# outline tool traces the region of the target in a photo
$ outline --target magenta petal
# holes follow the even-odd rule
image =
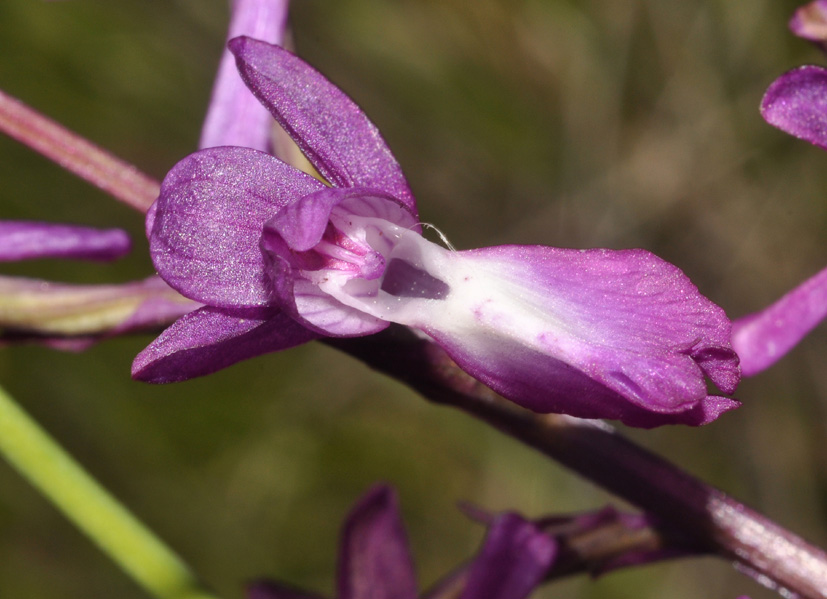
[[[241,76],[253,92],[300,147],[310,161],[327,180],[337,187],[365,187],[379,189],[397,198],[415,212],[415,201],[399,165],[376,127],[350,98],[309,65],[283,48],[245,37],[230,40],[229,48],[235,54]]]
[[[165,179],[156,205],[150,238],[150,249],[157,272],[181,294],[197,301],[219,307],[250,307],[267,305],[270,300],[270,289],[259,244],[263,224],[288,203],[324,187],[322,183],[266,154],[246,148],[223,147],[203,150],[189,156],[177,164]]]
[[[399,511],[397,494],[388,486],[375,486],[352,509],[344,525],[338,572],[338,599],[416,599],[417,591],[412,560]]]
[[[238,73],[233,55],[225,48],[214,85],[210,103],[202,130],[199,148],[222,146],[238,146],[269,151],[273,125],[272,117],[245,85]],[[243,35],[275,44],[282,44],[287,21],[288,0],[233,0],[231,18],[227,40]]]
[[[645,251],[570,250],[533,246],[504,246],[448,254],[443,268],[450,291],[446,299],[423,303],[419,314],[410,311],[406,324],[423,330],[437,340],[463,369],[515,402],[538,412],[559,412],[587,418],[615,418],[635,426],[652,426],[673,422],[704,423],[739,403],[706,394],[706,375],[724,392],[732,393],[739,378],[738,360],[730,345],[730,324],[723,310],[701,295],[680,270]]]
[[[791,135],[805,140],[827,150],[827,69],[816,66],[802,66],[786,73],[773,82],[762,99],[761,108],[762,115],[767,122]]]
[[[405,228],[414,229],[417,224],[415,216],[396,199],[380,191],[366,188],[324,188],[314,194],[306,196],[286,206],[265,224],[265,230],[282,238],[292,250],[302,252],[313,248],[321,239],[329,220],[333,208],[346,201],[350,205],[356,205],[351,211],[358,210],[359,216],[379,218]]]
[[[725,397],[705,395],[697,399],[695,404],[683,410],[667,411],[654,411],[630,401],[624,396],[611,390],[570,365],[520,345],[500,342],[497,350],[489,354],[483,352],[472,353],[459,342],[431,333],[461,368],[505,397],[529,409],[543,413],[561,413],[584,418],[618,419],[628,426],[650,428],[672,424],[700,426],[710,423],[724,413],[740,406],[740,402]]]
[[[733,324],[732,343],[741,360],[742,371],[745,376],[752,376],[771,366],[785,355],[808,333],[827,316],[827,268],[803,283],[764,310],[736,320]]]
[[[297,346],[318,337],[281,312],[272,310],[252,310],[236,313],[230,313],[208,306],[182,316],[169,327],[134,359],[131,375],[137,380],[154,383],[164,383],[181,381],[211,373],[248,358]]]
[[[126,232],[119,229],[97,229],[70,225],[23,221],[0,221],[0,262],[42,258],[57,258],[104,261],[114,260],[128,253],[131,247],[131,242]]]
[[[264,230],[264,237],[276,237],[282,239],[291,252],[304,252],[313,248],[321,239],[328,225],[332,209],[346,198],[361,195],[363,190],[359,188],[353,189],[324,188],[314,193],[301,198],[280,210],[276,215],[265,223]]]
[[[481,551],[473,563],[466,586],[459,599],[521,599],[527,596],[539,585],[557,554],[557,544],[552,538],[538,530],[535,525],[514,514],[507,513],[497,516],[488,533]]]

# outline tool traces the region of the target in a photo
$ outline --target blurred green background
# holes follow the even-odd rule
[[[825,57],[785,29],[796,2],[690,0],[294,0],[292,21],[297,51],[356,99],[381,129],[407,173],[425,221],[436,223],[459,249],[504,243],[536,243],[568,247],[643,247],[682,267],[706,294],[735,317],[757,310],[824,265],[827,245],[827,154],[768,127],[757,113],[762,91],[784,70],[806,62],[825,63]],[[423,585],[431,582],[474,550],[483,531],[456,511],[455,502],[468,499],[490,510],[513,509],[532,515],[597,508],[613,498],[533,452],[450,409],[431,406],[405,388],[318,343],[247,362],[205,379],[156,388],[129,380],[130,361],[150,337],[110,340],[83,354],[64,354],[33,346],[0,351],[0,382],[102,481],[179,552],[221,597],[240,598],[242,581],[266,574],[331,595],[339,521],[363,490],[376,479],[393,483],[399,490]],[[223,0],[74,0],[70,2],[0,1],[0,87],[159,178],[179,159],[194,150],[226,27],[227,6]],[[827,543],[827,335],[822,327],[776,368],[740,386],[743,408],[702,429],[675,428],[629,432],[634,438],[822,545]],[[0,598],[100,597],[139,598],[146,596],[10,468],[0,461]],[[115,265],[32,263],[4,266],[2,272],[72,281],[126,281],[152,272],[138,215],[10,140],[0,137],[0,218],[41,219],[127,228],[137,241],[133,254]],[[775,597],[722,562],[702,558],[611,574],[595,582],[581,577],[546,587],[536,597],[612,599]]]

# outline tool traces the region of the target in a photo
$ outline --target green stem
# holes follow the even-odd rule
[[[0,388],[0,450],[14,467],[49,499],[128,574],[147,591],[160,599],[213,599],[201,590],[198,581],[178,556],[166,546],[98,483]]]

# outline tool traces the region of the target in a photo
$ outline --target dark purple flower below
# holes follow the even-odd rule
[[[644,250],[577,250],[532,246],[505,246],[453,252],[421,236],[414,198],[398,164],[373,124],[343,92],[298,58],[278,47],[244,37],[229,42],[245,83],[296,142],[326,182],[299,171],[268,154],[245,147],[209,148],[185,158],[168,174],[148,223],[151,252],[158,272],[176,291],[207,306],[182,318],[135,359],[134,377],[154,382],[181,380],[214,371],[244,358],[293,346],[320,336],[361,336],[381,331],[392,322],[412,327],[437,341],[463,369],[515,402],[539,412],[559,412],[587,418],[611,418],[645,428],[670,423],[705,424],[739,403],[706,393],[707,376],[725,393],[733,393],[739,379],[738,359],[730,346],[730,323],[722,309],[703,296],[679,269]]]
[[[392,487],[376,486],[365,494],[352,510],[345,521],[342,533],[337,582],[337,599],[416,599],[418,595],[413,563],[399,510],[397,497]],[[493,519],[483,546],[471,565],[460,599],[523,599],[539,585],[557,553],[556,541],[540,531],[535,525],[512,513],[505,513]],[[290,588],[275,582],[261,581],[248,585],[247,599],[320,599],[315,595]]]

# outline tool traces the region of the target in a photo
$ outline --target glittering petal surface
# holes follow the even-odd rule
[[[794,14],[789,23],[789,27],[794,34],[804,39],[823,44],[827,39],[827,0],[815,0],[797,9]]]
[[[150,250],[157,271],[171,286],[187,297],[210,305],[222,307],[247,307],[264,306],[269,303],[271,290],[259,244],[264,223],[285,205],[323,187],[322,183],[266,154],[246,148],[223,147],[203,150],[189,156],[177,164],[164,180],[155,211],[150,236]]]
[[[235,57],[225,48],[220,64],[202,131],[199,147],[232,146],[248,147],[269,152],[273,121],[267,109],[252,95],[241,79],[235,64]],[[227,39],[245,35],[274,44],[282,44],[287,21],[288,0],[233,0],[231,17]]]
[[[515,402],[540,412],[559,412],[587,418],[615,418],[636,426],[653,426],[670,422],[702,424],[739,403],[706,394],[705,374],[725,393],[732,393],[739,379],[738,360],[730,346],[730,323],[721,309],[701,295],[680,270],[645,251],[570,250],[531,246],[504,246],[464,252],[445,252],[430,258],[429,271],[440,275],[451,291],[444,300],[420,300],[420,307],[390,316],[392,320],[424,330],[445,348],[463,369]]]
[[[415,201],[399,165],[376,127],[350,98],[319,73],[300,59],[282,48],[245,37],[230,40],[229,47],[236,57],[241,76],[253,92],[270,111],[279,123],[292,137],[319,172],[336,187],[365,187],[379,189],[395,197],[415,211]]]
[[[207,306],[179,318],[135,358],[132,368],[132,377],[146,382],[163,383],[180,381],[212,373],[242,360],[299,345],[318,337],[287,316],[272,309],[247,310],[231,313]]]
[[[517,515],[509,513],[498,516],[490,528],[480,553],[475,559],[469,573],[468,580],[460,599],[521,599],[529,595],[542,580],[544,575],[552,563],[557,552],[556,542],[552,538],[538,530],[536,526]]]
[[[413,564],[399,511],[397,495],[392,488],[385,486],[377,486],[370,490],[352,510],[346,521],[343,529],[338,576],[338,599],[415,599],[417,595]]]
[[[130,240],[126,232],[118,229],[108,229],[104,230],[78,226],[26,221],[0,221],[0,261],[14,261],[41,258],[58,258],[105,261],[114,260],[128,253],[131,247]]]
[[[798,138],[803,139],[822,148],[827,149],[827,69],[816,66],[802,66],[786,73],[773,82],[763,97],[761,105],[761,114],[768,123]]]
[[[771,366],[785,355],[808,333],[827,316],[827,268],[806,281],[762,311],[738,319],[733,322],[733,347],[740,357],[742,370],[745,376],[752,376]]]
[[[245,592],[246,599],[322,599],[320,596],[295,589],[277,582],[264,580],[254,582],[246,585]]]

